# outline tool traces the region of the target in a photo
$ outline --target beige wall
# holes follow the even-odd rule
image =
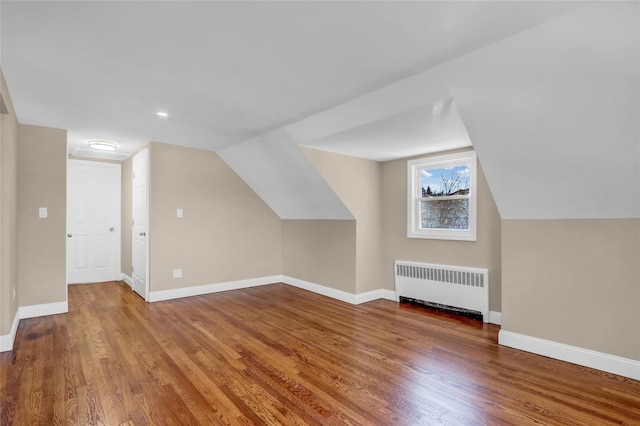
[[[304,147],[300,147],[303,152],[355,218],[356,222],[356,250],[355,263],[356,271],[355,288],[349,291],[357,294],[382,288],[381,267],[382,231],[382,165],[378,162]]]
[[[382,252],[383,288],[394,289],[394,280],[393,265],[395,260],[402,260],[483,268],[488,268],[490,284],[490,311],[501,311],[501,219],[479,162],[477,172],[477,241],[454,241],[407,238],[407,158],[383,163],[382,168],[382,238],[384,242]]]
[[[18,268],[20,306],[25,306],[66,301],[66,187],[67,135],[65,130],[19,124],[18,169],[18,233],[19,237]],[[42,219],[38,217],[38,207],[47,207],[48,217]]]
[[[578,220],[504,220],[502,225],[503,245],[503,330],[540,338],[640,361],[640,219],[582,219]]]
[[[132,278],[132,179],[133,155],[121,163],[121,187],[122,185],[121,195],[121,272]]]
[[[0,69],[0,93],[2,102],[7,109],[1,114],[0,133],[0,335],[8,335],[17,312],[19,300],[17,288],[18,282],[18,237],[17,233],[18,225],[17,195],[18,139],[18,123],[5,80]]]
[[[416,239],[410,239],[406,237],[407,216],[406,209],[407,179],[406,175],[407,159],[381,163],[313,149],[301,147],[303,152],[355,217],[356,227],[355,289],[340,288],[353,293],[359,293],[380,288],[394,289],[393,261],[405,260],[487,268],[490,274],[490,310],[501,311],[501,224],[500,217],[482,170],[478,166],[478,217],[477,242]],[[284,238],[284,249],[288,250],[289,238]]]
[[[283,275],[321,285],[354,294],[356,275],[356,220],[282,220],[283,237],[282,266]]]
[[[150,149],[150,223],[149,232],[150,254],[150,291],[156,291],[276,275],[280,275],[282,258],[281,220],[215,152],[200,150],[153,142]],[[183,279],[172,279],[173,268],[183,268]],[[176,208],[183,208],[184,218],[176,218]]]

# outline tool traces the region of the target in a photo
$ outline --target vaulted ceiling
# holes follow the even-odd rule
[[[205,2],[164,1],[20,2],[2,1],[2,65],[21,122],[69,129],[69,148],[86,146],[86,139],[103,138],[116,141],[127,154],[151,140],[217,150],[284,126],[543,22],[578,7],[574,4],[554,4],[486,2]],[[156,111],[167,111],[168,119],[156,117]]]
[[[125,156],[152,140],[217,151],[282,218],[341,218],[349,215],[294,148],[298,143],[379,161],[474,144],[503,218],[597,217],[636,217],[640,215],[640,160],[638,114],[638,4],[634,2],[216,2],[151,1],[145,2],[4,2],[0,3],[2,65],[20,122],[68,129],[70,151],[84,149],[89,138],[115,140]],[[315,200],[304,199],[305,182],[318,188]],[[597,193],[600,203],[585,199]],[[157,117],[157,111],[167,111],[168,118]],[[295,178],[299,185],[286,185]]]

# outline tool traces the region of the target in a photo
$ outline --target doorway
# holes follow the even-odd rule
[[[111,281],[120,279],[121,243],[121,165],[117,164],[70,159],[67,163],[67,284]]]

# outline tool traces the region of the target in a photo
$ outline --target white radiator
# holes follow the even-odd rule
[[[395,261],[395,275],[396,295],[397,301],[402,297],[476,311],[482,314],[484,323],[489,321],[489,282],[487,269],[410,262],[404,261]]]

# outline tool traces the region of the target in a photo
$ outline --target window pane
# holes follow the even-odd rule
[[[424,168],[420,170],[421,186],[421,194],[416,194],[420,197],[465,195],[469,193],[469,174],[470,172],[469,165],[462,165],[460,166],[441,168]]]
[[[421,201],[421,228],[426,229],[458,229],[467,230],[469,226],[469,199],[457,199],[439,200],[435,198],[427,201]]]

